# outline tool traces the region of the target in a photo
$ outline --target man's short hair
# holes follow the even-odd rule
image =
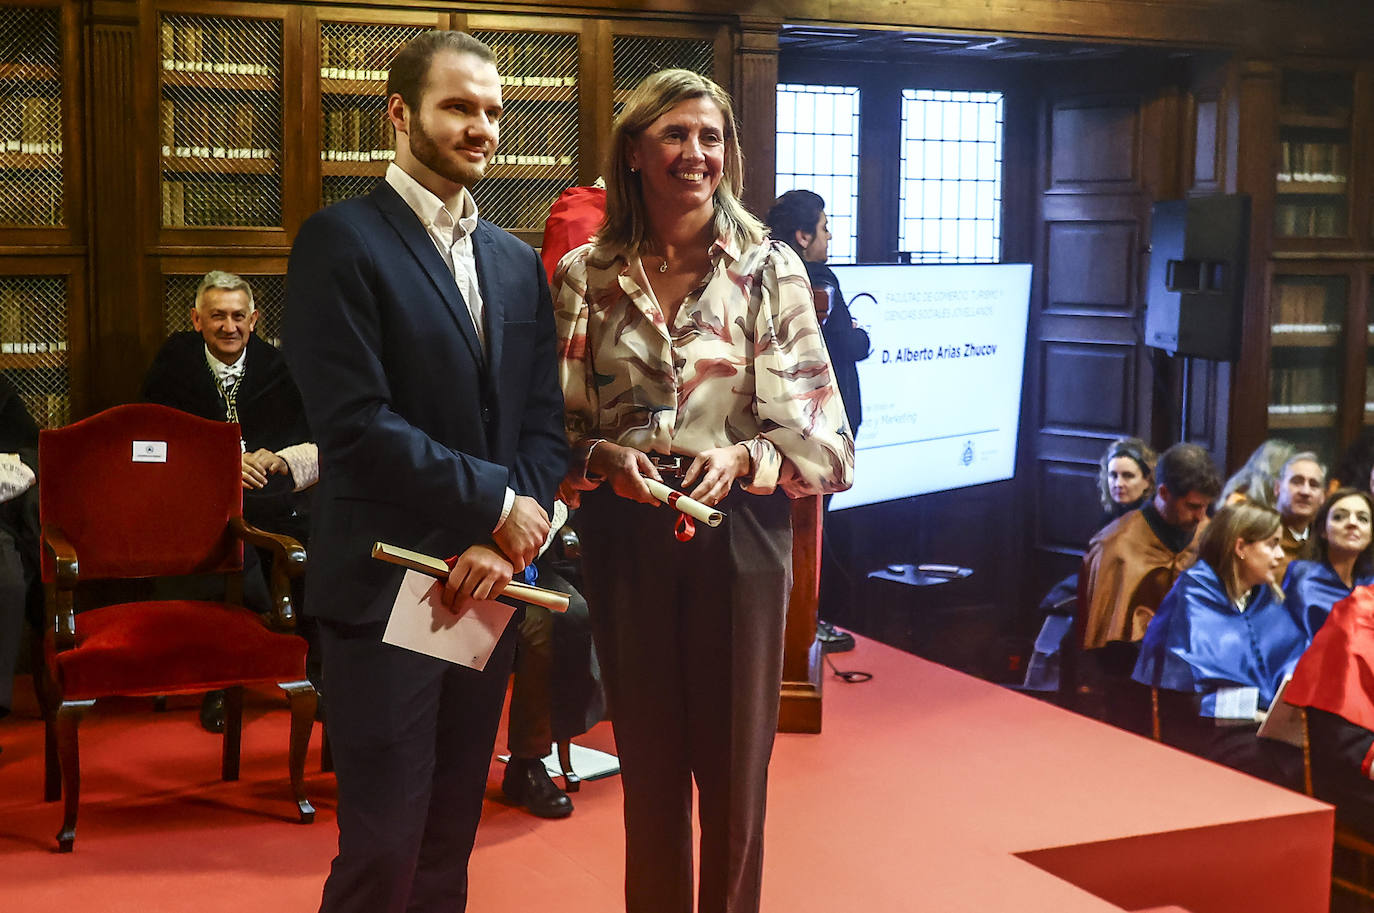
[[[387,98],[397,93],[412,111],[419,110],[433,58],[441,52],[472,55],[485,62],[495,65],[495,55],[487,44],[465,32],[446,30],[433,30],[422,33],[404,45],[392,60],[388,73],[386,89]]]
[[[1200,446],[1188,443],[1178,443],[1169,448],[1161,455],[1155,468],[1157,485],[1166,488],[1172,497],[1182,497],[1195,492],[1203,495],[1209,499],[1215,499],[1220,493],[1222,482],[1219,471],[1206,450]]]
[[[242,291],[247,295],[249,313],[253,312],[255,308],[253,291],[249,283],[238,275],[224,271],[212,270],[205,275],[196,288],[194,300],[194,305],[197,310],[202,310],[204,295],[209,289],[218,289],[228,291]]]
[[[1311,451],[1303,451],[1293,454],[1283,465],[1276,480],[1276,484],[1281,484],[1288,474],[1293,465],[1302,461],[1309,461],[1315,463],[1319,468],[1323,481],[1327,478],[1327,467],[1316,453]]]
[[[787,243],[800,253],[800,249],[796,241],[796,232],[814,233],[825,208],[825,200],[819,195],[806,189],[794,189],[784,193],[776,199],[768,211],[766,219],[772,238]]]

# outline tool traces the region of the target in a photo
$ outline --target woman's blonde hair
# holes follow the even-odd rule
[[[1240,541],[1251,543],[1268,539],[1280,529],[1280,516],[1277,511],[1266,505],[1248,501],[1242,501],[1223,507],[1215,514],[1199,539],[1198,550],[1199,559],[1208,563],[1216,573],[1231,600],[1239,598],[1243,592],[1239,576],[1235,546]],[[1277,582],[1270,582],[1271,589],[1279,599],[1283,599],[1283,593]]]
[[[656,120],[681,102],[697,98],[707,98],[721,111],[725,129],[723,175],[714,195],[716,236],[732,236],[743,248],[759,243],[767,234],[762,223],[747,211],[740,200],[743,183],[743,157],[738,140],[738,130],[729,96],[721,87],[709,78],[686,69],[667,69],[649,75],[631,92],[612,128],[608,157],[604,171],[607,190],[606,213],[595,239],[598,245],[615,249],[628,255],[639,254],[646,241],[647,229],[646,207],[639,175],[629,169],[629,146]]]

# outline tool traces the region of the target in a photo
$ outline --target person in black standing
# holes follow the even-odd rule
[[[790,245],[802,259],[812,287],[823,337],[830,355],[835,378],[854,439],[858,440],[862,418],[862,410],[857,363],[869,357],[871,346],[869,335],[852,317],[836,276],[827,264],[831,236],[823,197],[809,190],[793,189],[779,196],[770,208],[766,220],[772,237]],[[842,652],[854,648],[854,638],[825,620],[817,620],[817,637],[826,652]],[[832,558],[823,563],[822,604],[836,602],[835,562]]]

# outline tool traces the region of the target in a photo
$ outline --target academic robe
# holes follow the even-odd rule
[[[1126,514],[1106,526],[1092,538],[1082,566],[1086,604],[1084,623],[1084,649],[1098,649],[1112,642],[1135,642],[1140,640],[1157,607],[1175,581],[1196,559],[1196,545],[1206,521],[1199,524],[1189,545],[1180,552],[1171,551],[1155,534],[1139,509]]]
[[[1159,607],[1146,632],[1132,678],[1148,686],[1201,695],[1200,715],[1215,716],[1218,689],[1252,687],[1258,689],[1258,709],[1267,709],[1284,677],[1294,668],[1308,641],[1301,627],[1267,586],[1254,587],[1244,612],[1237,609],[1211,565],[1200,560],[1182,574]]]
[[[1310,532],[1308,536],[1300,540],[1293,535],[1286,524],[1281,524],[1281,537],[1280,541],[1284,556],[1281,563],[1275,572],[1275,580],[1284,580],[1288,566],[1293,562],[1299,560],[1306,560],[1315,556],[1315,551],[1312,547],[1312,536]]]
[[[1349,596],[1335,603],[1296,667],[1284,699],[1293,705],[1307,708],[1312,760],[1313,786],[1317,796],[1337,805],[1338,817],[1374,837],[1374,690],[1374,586],[1357,586]]]
[[[1283,580],[1284,604],[1304,632],[1309,642],[1324,623],[1334,604],[1350,595],[1354,588],[1374,583],[1374,575],[1356,576],[1353,587],[1347,587],[1327,561],[1299,559],[1291,563]]]

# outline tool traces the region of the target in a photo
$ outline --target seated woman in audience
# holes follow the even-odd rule
[[[1284,697],[1288,703],[1307,708],[1313,789],[1316,796],[1337,806],[1337,819],[1374,840],[1374,697],[1367,684],[1374,681],[1374,587],[1363,586],[1335,604],[1298,664]]]
[[[1108,447],[1101,458],[1098,479],[1099,500],[1104,512],[1102,526],[1127,512],[1139,508],[1154,492],[1153,470],[1158,455],[1141,439],[1132,436],[1115,439]]]
[[[1319,558],[1312,560],[1296,560],[1290,564],[1283,584],[1284,604],[1310,641],[1326,619],[1333,604],[1349,595],[1354,588],[1374,583],[1374,500],[1368,492],[1352,488],[1342,488],[1329,496],[1313,522]]]
[[[1110,442],[1099,462],[1098,495],[1103,512],[1098,528],[1143,505],[1154,493],[1154,468],[1158,455],[1140,438],[1122,437]],[[1033,691],[1054,691],[1060,688],[1061,645],[1071,630],[1078,589],[1078,572],[1076,571],[1054,585],[1039,603],[1039,610],[1045,617],[1039,634],[1035,640],[1022,688]]]
[[[1198,561],[1178,578],[1147,629],[1132,678],[1153,688],[1189,693],[1196,714],[1181,714],[1171,725],[1170,742],[1203,756],[1282,785],[1298,788],[1301,782],[1301,754],[1294,746],[1256,737],[1258,725],[1285,676],[1292,670],[1308,641],[1285,607],[1272,575],[1282,560],[1279,514],[1270,507],[1244,501],[1221,509],[1200,537]]]
[[[1275,438],[1265,441],[1253,452],[1242,467],[1226,481],[1217,503],[1218,508],[1244,499],[1273,507],[1276,501],[1276,483],[1283,466],[1296,452],[1295,446],[1287,441]]]

